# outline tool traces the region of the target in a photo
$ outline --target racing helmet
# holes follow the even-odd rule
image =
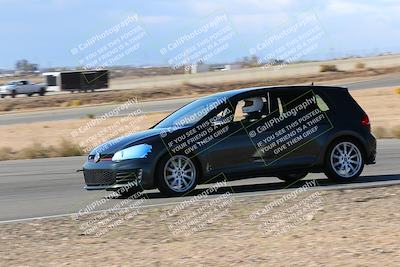
[[[262,97],[252,97],[254,98],[249,98],[244,100],[245,102],[245,104],[242,108],[243,113],[250,113],[257,112],[261,112],[264,104],[261,98]]]

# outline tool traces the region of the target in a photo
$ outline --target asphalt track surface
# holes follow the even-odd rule
[[[0,223],[27,221],[40,218],[48,218],[64,216],[68,216],[79,211],[95,201],[103,199],[110,192],[102,191],[87,191],[83,189],[83,175],[75,170],[80,169],[85,159],[84,157],[71,157],[69,158],[59,158],[28,160],[20,160],[0,162]],[[356,182],[345,184],[335,184],[329,183],[323,174],[309,174],[306,179],[316,179],[319,186],[312,190],[353,189],[357,188],[385,186],[400,184],[400,139],[378,140],[378,149],[377,164],[366,166],[362,175]],[[305,183],[300,182],[286,189],[287,185],[272,177],[262,177],[229,182],[227,187],[222,189],[209,197],[215,197],[229,190],[233,190],[233,197],[249,197],[253,196],[289,192]],[[155,206],[174,205],[199,193],[211,185],[201,185],[189,196],[181,198],[165,198],[156,190],[146,191],[147,199],[143,202],[142,207]],[[124,199],[112,199],[106,204],[113,207]]]
[[[74,119],[82,118],[89,114],[99,116],[110,111],[119,105],[102,105],[98,106],[83,107],[64,109],[58,109],[43,111],[27,112],[6,114],[0,115],[0,125],[4,125],[50,121]],[[121,111],[119,115],[126,115],[133,112],[139,108],[141,109],[143,113],[160,112],[171,112],[196,99],[197,98],[178,98],[180,99],[159,100],[155,101],[143,102],[130,106],[128,109]],[[323,85],[330,85],[347,87],[349,90],[377,88],[379,87],[398,86],[400,85],[400,76],[396,75],[389,75],[381,78],[349,83],[336,83],[334,84],[327,82]]]

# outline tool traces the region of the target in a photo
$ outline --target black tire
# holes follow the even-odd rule
[[[359,177],[363,170],[365,162],[364,158],[365,158],[362,148],[359,143],[351,139],[339,139],[341,140],[334,141],[329,147],[325,156],[325,168],[324,172],[328,179],[334,182],[340,182],[340,183],[353,181]],[[347,156],[345,153],[341,154],[339,150],[347,151]]]
[[[1,98],[4,98],[6,96],[4,95],[0,95]]]
[[[286,174],[278,175],[277,178],[286,182],[295,182],[300,180],[307,176],[308,173],[306,172],[302,172],[304,173],[300,173]]]
[[[17,91],[13,90],[11,96],[13,98],[17,97],[16,96],[16,92]]]
[[[42,88],[39,93],[40,96],[44,96],[46,92],[47,91],[43,88]]]
[[[34,94],[28,93],[30,94],[27,94],[28,97],[30,97]]]
[[[178,155],[171,157],[169,155],[165,155],[160,161],[157,168],[156,173],[157,180],[158,184],[158,188],[162,194],[170,197],[177,196],[182,196],[188,193],[194,189],[197,185],[198,181],[199,169],[195,162],[191,159],[187,157],[182,155]],[[168,178],[168,176],[174,176],[171,171],[168,170],[168,167],[171,166],[173,160],[177,160],[180,158],[186,160],[181,164],[181,171],[178,170],[180,179],[185,181],[187,183],[187,187],[183,183],[185,182],[180,182],[178,186],[184,186],[184,189],[172,188],[167,181],[172,180],[171,184],[178,178]],[[185,167],[182,167],[188,161],[187,171],[190,167],[192,171],[185,172]],[[190,176],[192,178],[186,178],[182,175]],[[185,175],[189,173],[192,175]]]

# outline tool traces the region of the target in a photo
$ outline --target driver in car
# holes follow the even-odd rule
[[[254,98],[249,98],[244,100],[245,104],[242,108],[242,110],[244,114],[244,120],[247,122],[253,122],[258,120],[262,118],[262,110],[264,105],[263,101],[261,97],[252,97]]]

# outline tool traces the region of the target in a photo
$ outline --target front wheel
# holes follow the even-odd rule
[[[336,182],[348,182],[354,180],[359,177],[364,167],[364,157],[360,147],[357,143],[351,140],[341,140],[333,143],[328,150],[325,161],[325,173],[328,178],[329,179]]]
[[[181,155],[177,155],[172,157],[164,157],[161,161],[159,165],[158,176],[158,188],[160,192],[168,196],[180,196],[184,195],[189,192],[195,188],[198,182],[198,171],[196,166],[193,161],[189,158],[185,156]]]

